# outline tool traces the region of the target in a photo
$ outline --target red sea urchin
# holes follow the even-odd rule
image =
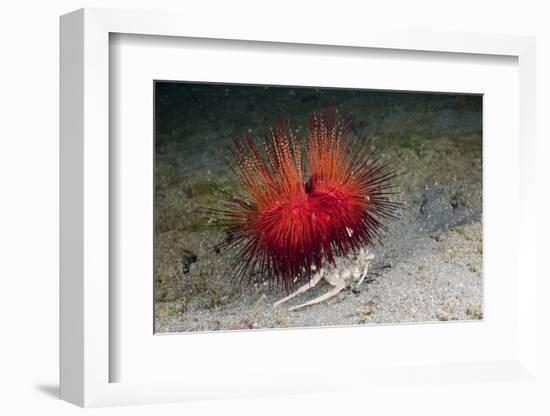
[[[229,166],[244,190],[246,196],[236,196],[223,191],[225,198],[224,208],[217,211],[222,225],[226,228],[229,237],[222,247],[238,249],[234,269],[242,277],[257,268],[259,272],[289,290],[297,277],[310,276],[315,269],[320,269],[324,260],[334,264],[335,256],[345,256],[379,240],[386,229],[383,221],[394,217],[398,204],[390,200],[392,181],[396,176],[393,170],[379,158],[374,158],[368,150],[364,138],[351,135],[351,121],[332,108],[311,115],[303,156],[300,144],[292,130],[280,121],[274,128],[270,128],[265,140],[265,158],[261,154],[253,140],[249,137],[243,142],[237,140],[231,148],[233,159]]]

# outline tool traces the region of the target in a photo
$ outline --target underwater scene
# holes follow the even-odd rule
[[[482,157],[482,95],[437,93],[155,81],[155,181],[154,275],[155,333],[237,330],[472,320],[483,320]]]

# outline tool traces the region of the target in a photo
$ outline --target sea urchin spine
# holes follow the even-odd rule
[[[293,131],[281,122],[269,130],[265,140],[265,158],[261,154],[253,140],[249,136],[244,142],[236,141],[232,150],[233,162],[228,163],[245,192],[244,196],[225,194],[225,206],[217,212],[230,237],[223,246],[237,249],[235,267],[237,274],[243,276],[256,268],[274,282],[281,283],[288,291],[297,277],[310,276],[315,269],[321,269],[324,260],[334,264],[335,256],[345,256],[379,240],[386,229],[384,221],[395,216],[398,203],[390,200],[392,181],[396,175],[380,157],[374,158],[367,148],[364,138],[353,136],[350,131],[351,121],[332,108],[311,116],[303,156],[300,144]]]

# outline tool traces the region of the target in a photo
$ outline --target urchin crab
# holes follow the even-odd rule
[[[342,290],[352,287],[358,288],[362,284],[368,273],[369,265],[375,256],[365,248],[361,248],[356,255],[348,259],[342,259],[339,265],[335,266],[329,264],[316,271],[309,281],[289,295],[274,303],[273,306],[275,308],[314,287],[323,279],[334,288],[324,294],[305,303],[289,308],[288,311],[295,311],[302,308],[323,302],[339,294]]]

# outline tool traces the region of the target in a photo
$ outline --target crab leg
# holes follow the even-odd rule
[[[322,269],[314,275],[309,282],[300,287],[296,291],[282,299],[274,303],[273,306],[274,308],[300,294],[317,285],[322,278],[324,273]]]
[[[342,282],[333,288],[333,289],[326,293],[310,301],[300,305],[290,308],[289,311],[294,311],[302,308],[308,306],[316,304],[324,301],[334,296],[335,296],[347,286],[345,284],[342,280]]]
[[[363,281],[367,275],[368,273],[368,269],[370,261],[374,258],[374,255],[371,253],[366,252],[368,253],[366,257],[365,258],[366,262],[365,263],[365,267],[363,272],[359,280],[356,284],[356,287],[360,286]]]

